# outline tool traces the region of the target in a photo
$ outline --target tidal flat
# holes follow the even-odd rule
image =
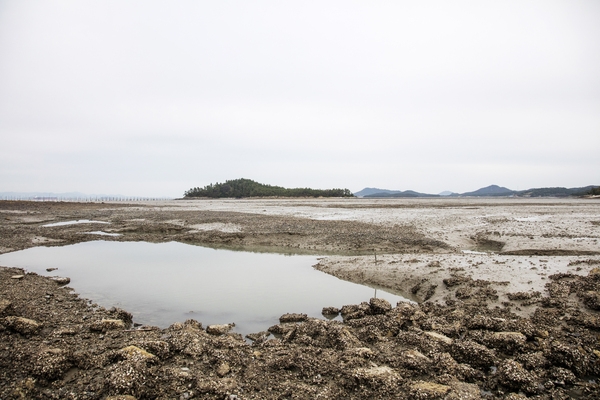
[[[0,269],[0,335],[4,345],[0,351],[0,398],[56,398],[103,399],[126,394],[138,398],[269,398],[458,398],[599,398],[598,378],[600,374],[600,202],[596,199],[497,199],[439,198],[433,199],[281,199],[191,200],[127,203],[0,202],[0,254],[41,246],[62,246],[95,241],[100,237],[88,233],[99,225],[59,223],[74,221],[102,221],[102,241],[193,244],[220,249],[318,256],[314,268],[344,280],[410,295],[415,301],[390,302],[380,298],[365,298],[355,304],[322,304],[328,313],[342,316],[332,320],[305,310],[288,310],[265,331],[251,333],[245,339],[231,324],[213,324],[193,315],[166,328],[137,323],[130,310],[93,304],[58,280],[9,264]]]

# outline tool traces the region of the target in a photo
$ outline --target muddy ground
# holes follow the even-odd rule
[[[0,398],[145,399],[184,399],[391,398],[420,399],[535,398],[539,399],[600,398],[600,315],[600,203],[596,200],[473,199],[381,200],[347,199],[290,200],[266,199],[260,200],[205,200],[156,203],[84,203],[0,202],[0,253],[42,245],[62,245],[92,240],[146,241],[153,242],[174,241],[215,246],[324,254],[316,268],[345,279],[408,293],[420,302],[388,305],[380,299],[365,299],[364,303],[326,312],[342,311],[343,322],[292,315],[282,316],[282,323],[254,336],[251,344],[225,326],[203,326],[200,321],[189,320],[164,329],[135,325],[135,317],[123,310],[103,308],[79,297],[63,283],[7,266],[0,271]],[[51,223],[82,219],[109,222],[44,227]],[[120,236],[100,236],[97,230]]]

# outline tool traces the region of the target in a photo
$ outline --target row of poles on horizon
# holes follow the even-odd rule
[[[0,196],[0,200],[9,201],[33,201],[66,202],[129,202],[152,201],[164,201],[173,200],[173,198],[163,197],[42,197],[14,196]]]

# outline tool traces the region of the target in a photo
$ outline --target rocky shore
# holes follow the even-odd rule
[[[204,209],[183,210],[177,206],[120,205],[1,202],[0,252],[46,244],[62,245],[91,239],[82,226],[42,227],[49,222],[84,218],[109,222],[104,231],[122,234],[106,240],[184,241],[279,247],[290,249],[356,251],[355,255],[339,255],[321,260],[317,268],[347,279],[409,292],[420,301],[394,304],[375,298],[336,309],[324,303],[324,319],[313,319],[301,314],[282,314],[279,324],[244,337],[232,331],[229,325],[203,326],[202,321],[188,320],[163,329],[138,324],[126,310],[106,309],[79,297],[63,280],[52,279],[7,266],[0,268],[0,399],[21,399],[388,399],[595,399],[600,398],[600,259],[597,255],[598,205],[577,203],[534,205],[536,211],[559,216],[539,224],[539,219],[517,221],[528,216],[490,216],[483,203],[456,205],[460,210],[443,210],[448,204],[432,203],[427,215],[449,215],[445,221],[394,216],[386,211],[406,210],[406,202],[364,204],[356,210],[357,220],[318,220],[318,213],[335,211],[338,218],[362,203],[325,204],[251,203],[234,213],[231,204],[203,204]],[[522,243],[510,240],[520,233],[531,236],[528,255],[502,254],[502,249],[524,250]],[[464,240],[474,246],[496,246],[496,254],[462,253],[460,247]],[[470,214],[479,224],[482,217],[494,220],[483,225],[466,223]],[[547,253],[555,249],[561,234],[563,254]],[[291,215],[295,212],[308,213],[306,207],[314,207],[317,215]],[[451,218],[455,218],[444,233],[437,230]],[[356,255],[376,246],[376,254]],[[344,321],[326,319],[341,312]]]

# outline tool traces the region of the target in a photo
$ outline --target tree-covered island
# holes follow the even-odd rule
[[[306,188],[293,188],[289,189],[284,187],[262,184],[249,179],[243,179],[228,180],[223,183],[210,184],[202,188],[196,187],[190,189],[184,193],[184,198],[204,197],[213,198],[236,198],[259,197],[355,197],[349,189],[325,189],[325,190]]]

